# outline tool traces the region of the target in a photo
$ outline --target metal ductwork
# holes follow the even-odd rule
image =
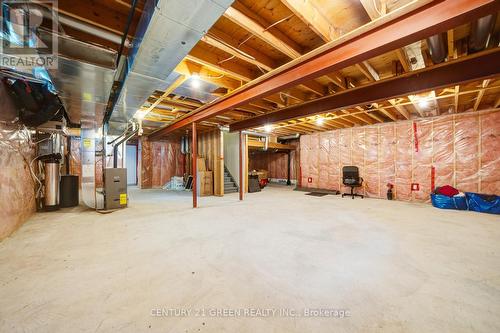
[[[442,62],[446,59],[447,55],[447,47],[445,37],[443,33],[439,34],[437,34],[427,38],[427,44],[429,48],[431,58],[434,64],[437,64]]]
[[[292,135],[282,136],[278,137],[278,141],[284,141],[288,140],[299,139],[301,134],[297,133]]]
[[[270,136],[270,134],[256,132],[250,131],[242,131],[242,134],[256,137],[260,137],[265,138]]]
[[[480,51],[484,49],[488,46],[491,36],[493,30],[495,26],[497,14],[493,14],[481,18],[477,20],[471,24],[471,33],[469,39],[469,52],[472,53]]]
[[[122,133],[128,121],[156,90],[164,90],[177,78],[177,74],[172,72],[175,68],[209,29],[231,4],[234,0],[147,0],[133,42],[134,47],[131,51],[126,68],[126,76],[119,95],[110,115],[108,133],[112,135]]]

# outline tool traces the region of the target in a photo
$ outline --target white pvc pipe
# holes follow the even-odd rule
[[[91,25],[63,14],[59,14],[59,23],[63,24],[80,31],[88,33],[92,35],[112,42],[116,44],[120,45],[122,41],[122,36],[116,34],[100,28]],[[125,41],[125,47],[132,47],[130,42],[127,38]]]

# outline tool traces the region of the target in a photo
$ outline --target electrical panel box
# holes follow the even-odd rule
[[[106,168],[104,176],[105,178],[105,182],[104,186],[105,192],[105,209],[113,209],[126,208],[128,203],[127,186],[127,168]]]

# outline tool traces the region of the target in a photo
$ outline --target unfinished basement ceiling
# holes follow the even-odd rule
[[[336,1],[313,0],[306,2],[292,0],[256,1],[237,0],[194,47],[185,59],[176,67],[175,71],[188,77],[194,75],[215,86],[211,92],[215,100],[257,79],[264,74],[328,43],[334,41],[389,15],[396,16],[408,6],[422,6],[430,2],[424,0],[416,1],[404,0],[382,1],[378,0]],[[494,108],[499,104],[500,89],[497,77],[489,80],[448,87],[366,105],[362,105],[286,122],[274,124],[275,134],[305,133],[408,119]],[[426,39],[416,43],[390,51],[362,62],[248,103],[200,123],[209,126],[225,126],[312,100],[408,73],[420,68],[431,68],[438,63],[431,58],[433,52]],[[464,58],[480,50],[470,50],[470,40],[478,38],[475,20],[442,33],[442,47],[445,52],[444,62]],[[499,15],[492,15],[492,23],[488,33],[490,37],[481,49],[498,48],[500,29]],[[178,121],[177,117],[154,123],[163,129]],[[193,98],[192,91],[188,94],[177,91],[170,98]],[[160,109],[152,109],[145,120],[151,120]],[[315,121],[316,117],[326,118],[319,127]],[[147,101],[151,102],[161,96],[158,92]],[[205,102],[199,99],[200,106]]]

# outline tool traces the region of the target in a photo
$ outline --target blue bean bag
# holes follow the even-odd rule
[[[491,196],[490,200],[485,200],[484,196],[478,193],[466,192],[467,201],[469,205],[469,209],[473,211],[494,214],[500,214],[500,196]]]
[[[444,209],[464,210],[468,210],[467,200],[465,196],[458,196],[450,197],[445,195],[437,194],[431,194],[431,201],[433,206],[437,208]]]

